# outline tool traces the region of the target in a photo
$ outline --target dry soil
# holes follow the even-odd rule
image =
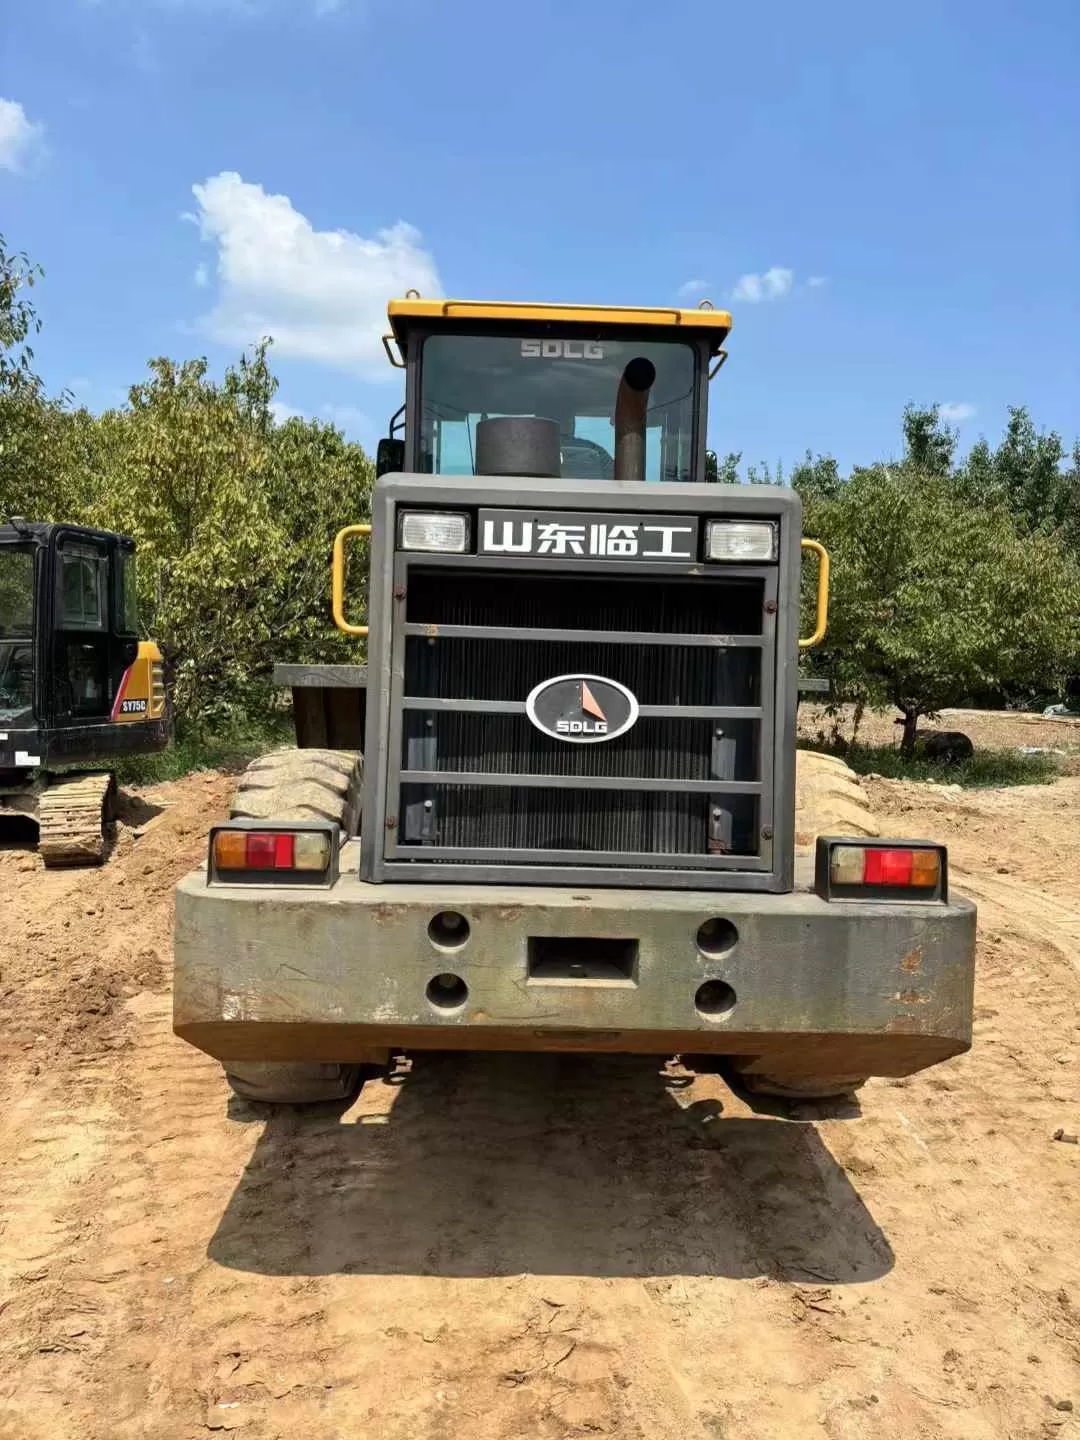
[[[548,1440],[597,1435],[650,1440],[869,1440],[1031,1440],[1080,1435],[1080,1147],[1054,1140],[1055,1129],[1080,1132],[1080,783],[966,794],[871,781],[872,803],[890,826],[948,840],[957,884],[981,903],[976,1039],[972,1053],[906,1081],[872,1081],[858,1105],[802,1106],[792,1119],[755,1111],[718,1080],[631,1058],[426,1057],[393,1083],[370,1081],[348,1109],[271,1113],[230,1099],[217,1065],[172,1037],[169,1020],[171,885],[200,857],[209,820],[223,812],[232,781],[214,774],[130,796],[117,852],[103,871],[47,873],[19,849],[0,851],[0,1435],[18,1440],[188,1440],[223,1431],[252,1440]]]

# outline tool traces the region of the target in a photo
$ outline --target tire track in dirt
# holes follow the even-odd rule
[[[173,806],[103,872],[32,893],[15,857],[0,854],[0,984],[6,996],[0,1088],[0,1435],[17,1440],[178,1440],[234,1432],[250,1440],[334,1440],[377,1433],[384,1440],[560,1440],[593,1434],[629,1440],[777,1440],[822,1433],[830,1440],[1070,1440],[1077,1422],[1050,1402],[1080,1396],[1077,1152],[1048,1138],[1077,1111],[1080,992],[1070,889],[1037,898],[1036,921],[1054,940],[1025,927],[1034,862],[1011,830],[1008,885],[998,886],[982,834],[954,836],[957,886],[984,889],[976,1049],[911,1080],[871,1083],[859,1110],[807,1104],[788,1122],[756,1111],[719,1081],[621,1057],[422,1056],[402,1083],[368,1082],[352,1106],[297,1115],[231,1101],[217,1066],[170,1035],[167,984],[173,880],[199,858],[208,821],[224,807],[228,781],[193,777],[164,793]],[[1025,798],[1034,834],[1061,828],[1061,791]],[[934,831],[942,802],[904,793],[904,828]],[[1057,877],[1080,846],[1062,835]],[[983,796],[978,824],[992,827],[995,797]]]
[[[978,902],[988,916],[1021,934],[1034,937],[1054,947],[1074,968],[1080,971],[1080,910],[1057,897],[1026,883],[997,874],[990,877],[980,877],[954,864],[951,873],[958,888]]]

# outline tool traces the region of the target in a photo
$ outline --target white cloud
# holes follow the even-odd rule
[[[324,403],[317,414],[297,408],[283,401],[275,399],[270,405],[271,414],[279,425],[293,418],[306,420],[317,419],[322,423],[332,425],[352,439],[368,440],[375,431],[370,416],[364,411],[354,405]]]
[[[43,126],[30,121],[21,103],[0,97],[0,169],[18,172],[39,141],[43,133]]]
[[[336,405],[326,404],[322,406],[321,417],[352,438],[367,436],[372,429],[372,422],[369,416],[357,407],[346,404]]]
[[[677,294],[679,298],[688,299],[705,294],[711,286],[711,282],[704,279],[694,278],[685,282],[678,287]]]
[[[762,274],[748,273],[740,277],[732,292],[732,300],[752,304],[784,298],[791,292],[794,280],[794,271],[784,267],[772,267]]]
[[[823,288],[828,282],[827,277],[820,275],[811,275],[806,282],[809,288]]]
[[[209,284],[209,272],[206,264],[200,262],[196,267],[193,276],[193,282],[197,288],[206,288]]]
[[[197,220],[203,239],[217,246],[218,302],[200,323],[220,343],[244,347],[269,334],[279,355],[313,360],[374,378],[385,378],[388,367],[380,340],[386,328],[386,301],[414,286],[425,296],[442,294],[434,258],[422,245],[420,232],[402,220],[370,239],[345,230],[317,231],[285,195],[272,195],[233,172],[223,172],[192,187],[198,204]]]
[[[975,416],[976,412],[976,406],[968,402],[947,402],[939,405],[939,417],[947,423],[961,424]]]

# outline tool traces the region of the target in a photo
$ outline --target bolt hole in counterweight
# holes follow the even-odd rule
[[[461,1009],[465,1004],[469,994],[466,982],[459,976],[451,972],[444,972],[433,977],[426,988],[426,995],[430,1004],[442,1011],[452,1011]]]
[[[434,916],[428,925],[428,935],[433,944],[445,950],[455,950],[465,946],[470,934],[470,927],[465,917],[457,911],[441,911]]]
[[[695,1007],[699,1015],[709,1020],[717,1020],[726,1017],[735,1008],[736,996],[733,988],[721,980],[714,979],[705,982],[697,989],[694,999]]]
[[[698,949],[702,954],[711,959],[720,958],[733,950],[739,938],[737,929],[733,923],[723,917],[712,917],[704,922],[697,931],[696,941]]]

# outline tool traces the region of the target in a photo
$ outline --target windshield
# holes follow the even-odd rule
[[[33,696],[33,635],[34,557],[30,550],[0,549],[0,722],[12,725],[31,721]]]
[[[694,478],[692,457],[696,353],[688,343],[648,340],[600,340],[444,335],[434,335],[424,342],[421,377],[421,472],[457,475],[475,475],[476,426],[483,419],[507,416],[543,418],[559,422],[564,479],[613,479],[615,401],[626,366],[637,358],[650,361],[656,375],[648,393],[645,423],[645,481],[689,481]]]

